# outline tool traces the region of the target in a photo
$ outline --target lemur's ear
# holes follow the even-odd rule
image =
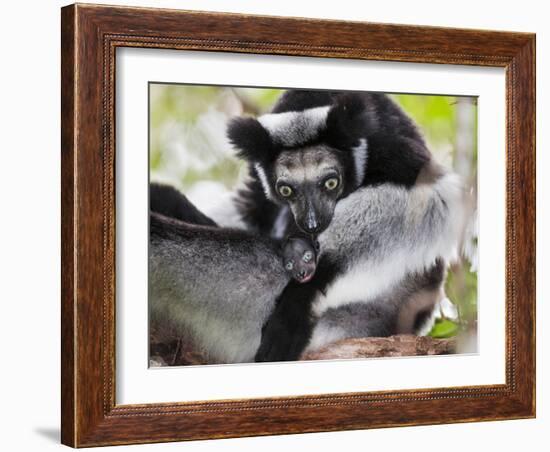
[[[230,141],[237,151],[238,156],[250,162],[259,163],[263,163],[271,159],[274,153],[272,140],[267,130],[256,119],[248,117],[238,117],[231,120],[228,125],[227,134]]]
[[[360,94],[351,92],[338,97],[335,103],[331,108],[328,113],[326,122],[327,138],[332,144],[338,147],[355,146],[360,138],[365,138],[371,133],[375,125],[364,99]]]

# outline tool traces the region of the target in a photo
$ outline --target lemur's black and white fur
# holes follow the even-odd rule
[[[279,299],[276,310],[266,326],[256,359],[262,361],[297,359],[304,349],[323,346],[328,342],[347,337],[381,335],[415,331],[415,314],[429,310],[441,296],[445,264],[455,256],[463,228],[462,187],[456,175],[444,169],[434,161],[414,122],[385,94],[299,91],[290,90],[282,96],[271,113],[257,118],[239,118],[230,124],[228,133],[240,156],[251,163],[250,181],[238,199],[241,215],[252,229],[277,236],[286,234],[296,226],[303,232],[319,235],[321,253],[315,278],[306,285],[290,283]],[[416,300],[417,311],[411,308],[411,300]],[[328,180],[337,180],[328,187]]]
[[[418,313],[429,311],[440,297],[446,263],[455,256],[463,228],[462,188],[457,176],[435,163],[414,124],[398,106],[383,94],[298,91],[288,91],[279,100],[271,113],[257,118],[238,118],[229,125],[228,133],[240,156],[251,164],[250,180],[236,201],[248,232],[209,228],[198,232],[190,226],[164,229],[171,220],[160,219],[161,224],[151,228],[151,309],[169,317],[179,330],[190,331],[201,351],[206,351],[212,362],[240,362],[252,360],[259,344],[262,325],[266,321],[256,359],[262,361],[297,359],[304,350],[323,346],[332,341],[349,337],[381,335],[416,331]],[[320,252],[316,273],[310,282],[298,284],[285,273],[272,239],[285,237],[295,232],[312,234],[318,237]]]
[[[319,232],[327,227],[336,201],[348,195],[359,187],[388,183],[409,187],[415,183],[418,173],[432,158],[414,124],[398,106],[383,94],[290,90],[282,95],[271,112],[256,119],[248,117],[238,118],[229,123],[228,134],[240,156],[250,163],[250,178],[245,188],[239,191],[237,202],[240,213],[247,226],[263,233],[279,235],[289,222],[291,207],[298,226],[313,233]],[[324,167],[337,170],[340,184],[332,200],[319,199],[319,192],[311,186],[312,178],[319,176]],[[285,173],[294,173],[304,192],[298,201],[310,203],[309,208],[287,202],[277,190],[277,185]],[[313,222],[310,227],[306,224],[308,220]]]

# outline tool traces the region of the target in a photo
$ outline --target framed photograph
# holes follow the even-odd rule
[[[62,8],[62,443],[80,447],[535,417],[535,38],[533,34],[76,4]]]

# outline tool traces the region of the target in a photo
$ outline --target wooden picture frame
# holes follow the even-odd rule
[[[533,34],[289,18],[75,4],[62,8],[62,383],[62,443],[75,447],[187,440],[491,420],[535,417],[535,38]],[[335,394],[308,396],[135,405],[115,404],[115,235],[115,50],[119,47],[137,47],[374,60],[501,67],[506,69],[506,384],[499,385]]]

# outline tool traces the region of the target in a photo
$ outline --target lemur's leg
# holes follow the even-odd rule
[[[437,304],[444,295],[443,286],[445,278],[445,264],[443,260],[437,259],[434,265],[424,271],[409,274],[398,284],[379,296],[365,302],[362,300],[327,309],[319,318],[312,332],[311,340],[307,346],[307,351],[318,349],[327,345],[332,342],[349,338],[374,337],[384,337],[396,334],[419,334],[431,316]]]
[[[377,337],[385,337],[395,334],[397,321],[397,307],[383,298],[369,303],[352,303],[327,310],[314,326],[310,339],[304,352],[319,349],[333,342],[350,338]]]

